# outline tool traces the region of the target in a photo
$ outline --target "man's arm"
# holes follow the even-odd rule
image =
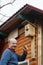
[[[27,55],[27,49],[24,45],[23,50],[23,54],[21,55],[17,55],[18,59],[18,61],[24,61]]]
[[[7,51],[5,51],[2,55],[0,63],[2,65],[7,65],[8,62],[10,58],[10,53]]]

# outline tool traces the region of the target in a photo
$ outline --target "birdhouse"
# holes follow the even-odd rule
[[[28,25],[25,25],[25,36],[34,36],[35,34],[35,27],[30,24],[26,24]]]

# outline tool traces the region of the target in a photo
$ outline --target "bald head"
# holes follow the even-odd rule
[[[8,40],[9,49],[10,48],[15,49],[15,48],[17,45],[17,40],[14,38],[12,38]]]
[[[14,38],[12,38],[8,40],[8,44],[9,43],[13,42],[11,43],[17,43],[17,40]]]

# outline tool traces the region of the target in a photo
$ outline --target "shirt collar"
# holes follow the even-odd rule
[[[10,48],[8,48],[10,51],[14,52],[16,51]]]

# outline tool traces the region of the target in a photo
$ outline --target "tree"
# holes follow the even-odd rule
[[[0,4],[0,12],[2,8],[6,6],[11,4],[11,5],[16,1],[14,0],[13,1],[3,5],[1,6]],[[3,15],[1,12],[0,15],[7,17],[9,16]]]
[[[0,9],[4,7],[5,6],[9,5],[10,3],[12,5],[13,4],[15,0],[13,0],[13,1],[3,5],[1,6],[0,4]]]

